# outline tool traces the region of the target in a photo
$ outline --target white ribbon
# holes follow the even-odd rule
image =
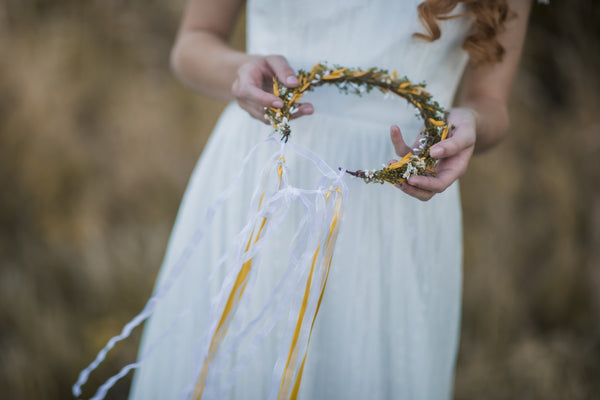
[[[247,223],[215,265],[209,269],[208,284],[215,279],[217,271],[226,273],[218,294],[211,300],[208,327],[194,345],[194,363],[193,379],[182,389],[179,399],[191,398],[195,383],[199,376],[222,311],[240,268],[247,261],[252,259],[253,267],[248,276],[244,296],[239,305],[238,313],[246,315],[254,287],[253,283],[256,269],[260,267],[260,254],[263,247],[284,221],[292,204],[299,201],[304,212],[290,243],[288,264],[265,304],[257,315],[245,326],[234,318],[227,336],[210,366],[202,399],[223,398],[260,347],[266,337],[284,315],[288,314],[287,327],[278,362],[274,367],[271,395],[277,392],[283,371],[282,360],[285,356],[296,321],[304,287],[313,256],[314,249],[323,243],[323,231],[329,229],[332,207],[324,202],[327,193],[338,187],[344,195],[347,189],[343,179],[345,170],[334,171],[315,153],[299,145],[281,143],[279,149],[275,152],[263,170],[263,182],[257,186],[251,202],[253,212],[248,219]],[[91,364],[81,372],[72,392],[78,398],[81,394],[81,386],[87,382],[89,375],[103,360],[116,343],[128,337],[133,329],[139,325],[153,313],[157,306],[188,266],[190,258],[210,228],[216,211],[222,207],[230,196],[245,172],[246,166],[258,147],[267,142],[279,142],[271,137],[254,146],[242,162],[239,172],[232,182],[209,208],[203,221],[193,234],[163,281],[140,313],[127,323],[120,334],[110,339]],[[316,189],[302,189],[289,185],[286,165],[282,166],[280,187],[267,189],[269,177],[278,166],[287,148],[315,164],[322,177]],[[204,293],[200,292],[190,304],[178,313],[155,341],[149,344],[145,352],[139,356],[138,361],[125,366],[98,389],[92,400],[102,400],[111,387],[131,370],[140,367],[158,346],[173,332],[181,321],[191,315],[201,302]],[[258,239],[246,252],[247,241],[253,230],[264,218],[269,219]],[[311,296],[308,309],[315,309],[318,296]],[[302,340],[306,341],[308,330],[303,326]],[[228,367],[235,356],[237,362],[233,368]],[[322,272],[318,268],[316,277]]]

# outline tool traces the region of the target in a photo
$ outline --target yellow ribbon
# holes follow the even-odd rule
[[[323,252],[321,275],[318,289],[319,297],[314,311],[311,317],[307,315],[307,311],[310,294],[315,284],[313,280],[315,269],[322,246],[318,244],[314,252],[307,282],[288,356],[277,400],[290,399],[296,399],[298,394],[302,377],[313,327],[323,298],[339,229],[339,223],[342,213],[342,191],[338,188],[333,188],[326,194],[325,201],[327,202],[332,194],[336,197],[332,213],[332,219]],[[235,314],[247,284],[247,279],[252,267],[252,257],[241,266],[224,308],[220,319],[212,338],[208,353],[193,392],[193,398],[197,400],[201,399],[205,388],[210,364],[213,360]],[[252,230],[245,249],[245,253],[249,252],[253,245],[257,243],[268,220],[264,217],[261,222],[256,237],[254,234],[256,226]],[[310,322],[310,328],[300,366],[296,368],[297,361],[301,346],[300,335],[303,326]],[[283,165],[285,161],[282,156],[278,165],[279,185],[280,189],[283,173]],[[265,191],[264,187],[258,208],[260,212]],[[266,176],[263,185],[267,182]]]
[[[226,303],[222,314],[210,344],[208,354],[204,361],[201,372],[194,389],[193,398],[199,400],[201,399],[206,385],[206,380],[209,370],[209,365],[213,360],[222,341],[226,334],[246,287],[248,274],[250,273],[252,265],[252,258],[249,258],[242,266],[239,271]],[[256,236],[253,241],[255,226],[252,230],[247,244],[245,249],[245,253],[249,252],[252,245],[258,241],[267,221],[265,216],[262,220]],[[280,188],[283,174],[283,164],[286,160],[281,156],[277,171],[279,176],[278,189]],[[258,207],[258,211],[260,211],[266,190],[266,185],[268,181],[268,172],[263,181],[263,191],[261,195]]]
[[[336,189],[327,193],[326,200],[329,198],[330,194],[335,193],[337,197],[326,243],[321,276],[319,298],[312,319],[303,358],[297,373],[294,373],[300,344],[298,340],[303,325],[309,321],[304,319],[312,286],[312,279],[316,262],[321,249],[319,245],[315,251],[312,263],[296,325],[278,396],[278,400],[282,400],[286,399],[295,400],[297,397],[301,381],[311,336],[313,327],[319,310],[326,286],[334,250],[339,228],[339,222],[342,212],[342,193],[340,189]]]

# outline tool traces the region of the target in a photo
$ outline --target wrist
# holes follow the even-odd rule
[[[466,111],[464,112],[469,112],[473,119],[476,133],[475,152],[478,153],[486,151],[498,144],[506,135],[509,125],[508,109],[505,103],[499,100],[493,99],[478,99],[464,104],[460,107]]]
[[[231,90],[231,83],[234,79],[240,66],[254,57],[240,51],[232,49],[222,38],[203,31],[191,31],[180,34],[171,52],[170,60],[172,69],[177,78],[187,86],[202,94],[218,99],[228,101],[232,99]]]

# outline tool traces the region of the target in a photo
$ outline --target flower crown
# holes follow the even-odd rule
[[[450,128],[447,121],[447,114],[425,89],[425,83],[413,84],[405,77],[399,78],[396,72],[389,74],[387,70],[376,68],[370,68],[366,70],[348,68],[336,66],[332,68],[322,63],[318,63],[309,71],[299,70],[297,77],[300,84],[294,88],[288,88],[275,78],[273,78],[273,93],[283,101],[282,108],[266,107],[264,116],[272,125],[276,132],[280,134],[283,141],[287,142],[291,133],[289,122],[290,118],[297,110],[296,104],[300,101],[304,93],[320,86],[326,85],[335,85],[341,92],[361,95],[377,88],[384,93],[393,93],[403,98],[415,107],[424,124],[419,148],[408,153],[400,160],[390,164],[379,170],[368,170],[346,171],[351,175],[361,178],[366,182],[398,184],[404,182],[412,175],[434,175],[437,159],[431,157],[429,151],[432,146],[446,138]]]

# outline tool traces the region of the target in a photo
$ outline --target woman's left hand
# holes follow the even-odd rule
[[[430,200],[436,194],[442,192],[465,173],[470,159],[474,150],[476,139],[476,112],[469,108],[455,108],[450,110],[447,123],[455,128],[450,131],[447,139],[432,146],[429,155],[440,160],[435,168],[436,176],[410,176],[407,182],[397,186],[404,192],[422,201]],[[401,157],[413,149],[408,147],[402,137],[400,130],[396,125],[391,127],[391,139],[397,155]]]

